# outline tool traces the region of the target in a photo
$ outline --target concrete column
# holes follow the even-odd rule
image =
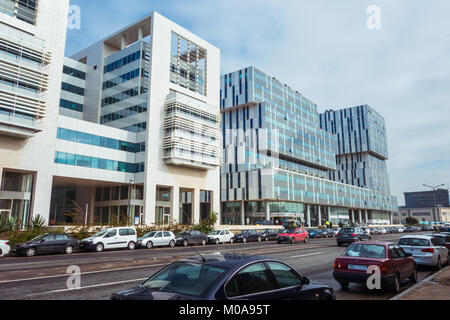
[[[364,210],[365,212],[365,221],[368,225],[369,222],[368,215],[368,210]]]
[[[241,215],[241,224],[242,226],[245,225],[245,208],[244,201],[242,201],[241,204],[241,213],[240,211]]]
[[[351,212],[351,222],[355,223],[355,210],[352,209]]]
[[[141,41],[143,38],[143,29],[141,26],[138,30],[138,41]]]
[[[123,35],[121,38],[121,50],[125,49],[126,47],[125,37]]]
[[[271,220],[270,211],[270,206],[268,201],[266,201],[265,204],[265,220]]]
[[[362,210],[360,209],[358,209],[359,219],[359,223],[361,224],[363,222],[362,217]]]
[[[310,205],[306,205],[307,209],[306,214],[306,223],[310,228],[311,226],[311,222],[310,209]]]
[[[200,222],[200,189],[194,189],[193,191],[192,198],[192,202],[193,220],[194,224],[199,224]]]
[[[322,218],[321,209],[322,209],[319,205],[318,207],[318,226],[321,226],[322,225],[321,220],[322,222]]]

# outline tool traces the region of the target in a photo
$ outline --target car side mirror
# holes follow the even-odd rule
[[[406,253],[406,257],[411,257],[414,256],[410,253]]]
[[[45,239],[41,239],[40,242],[40,243],[44,243],[45,241]]]
[[[307,285],[311,284],[310,283],[310,281],[307,277],[303,277],[301,278],[302,284]]]

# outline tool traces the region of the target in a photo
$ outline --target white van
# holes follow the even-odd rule
[[[110,228],[102,230],[90,237],[82,240],[80,243],[80,249],[85,250],[94,250],[98,252],[101,252],[106,249],[116,249],[127,248],[130,250],[135,250],[137,243],[137,233],[135,228],[131,227],[120,227],[116,228]]]

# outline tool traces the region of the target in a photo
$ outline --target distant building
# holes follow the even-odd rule
[[[450,222],[450,211],[449,192],[445,189],[438,189],[434,191],[410,192],[404,192],[405,200],[405,206],[399,208],[399,212],[394,214],[394,219],[404,224],[406,217],[413,217],[420,221],[429,222]]]

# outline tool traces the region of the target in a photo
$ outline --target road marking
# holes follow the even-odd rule
[[[101,284],[86,286],[76,289],[64,289],[56,290],[28,295],[26,296],[29,297],[50,294],[54,293],[58,293],[70,291],[77,291],[85,289],[93,288],[98,287],[109,286],[126,283],[135,282],[147,280],[149,278],[142,278],[138,279],[129,280],[114,282]]]
[[[139,266],[124,268],[111,269],[92,271],[86,272],[82,272],[80,275],[94,274],[99,273],[104,273],[108,272],[121,271],[137,269],[151,268],[152,267],[165,266],[168,264],[156,264],[154,265],[147,265]],[[10,280],[0,281],[0,284],[7,283],[17,282],[21,282],[37,280],[55,278],[72,276],[74,274],[59,274],[61,275],[46,276],[30,278],[20,279]]]
[[[317,252],[319,253],[314,253],[302,255],[292,256],[286,259],[298,258],[312,256],[323,254],[325,253],[323,252]]]

